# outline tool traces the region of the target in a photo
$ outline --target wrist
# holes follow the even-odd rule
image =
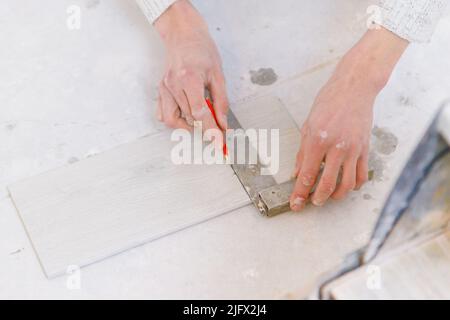
[[[209,32],[206,23],[198,12],[188,0],[178,0],[163,13],[154,23],[155,28],[160,35],[163,41],[167,45],[174,38],[186,33],[201,32]]]
[[[362,38],[344,57],[338,67],[344,67],[347,73],[354,77],[363,85],[372,90],[377,94],[385,87],[397,63],[406,49],[409,43],[386,29],[382,28],[376,30],[369,30]]]

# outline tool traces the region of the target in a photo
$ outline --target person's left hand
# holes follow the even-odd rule
[[[346,77],[334,76],[322,89],[315,101],[310,114],[303,126],[301,132],[301,146],[297,156],[295,174],[298,178],[291,199],[291,208],[295,211],[301,210],[310,196],[310,192],[315,184],[323,161],[325,161],[323,173],[312,197],[313,205],[321,206],[331,197],[335,199],[341,199],[351,190],[358,188],[368,180],[368,150],[370,134],[372,123],[372,107],[377,91],[373,89],[352,81]],[[340,182],[337,186],[338,175],[342,169],[342,177]]]
[[[330,197],[334,199],[343,199],[351,190],[360,188],[368,179],[368,154],[373,115],[373,106],[375,99],[379,92],[385,85],[398,59],[407,46],[407,42],[384,29],[379,31],[369,31],[359,44],[342,59],[333,75],[317,96],[310,113],[301,130],[301,146],[297,156],[296,166],[294,174],[297,179],[290,201],[291,210],[301,211],[309,199],[317,206],[322,206]],[[319,180],[319,175],[323,161],[325,163],[322,174]],[[311,191],[316,184],[315,192],[310,196]],[[338,179],[341,172],[342,177]]]

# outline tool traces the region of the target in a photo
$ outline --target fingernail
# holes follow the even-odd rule
[[[300,197],[296,197],[292,202],[291,200],[291,209],[294,211],[299,211],[303,208],[305,201],[306,200]]]
[[[321,199],[313,199],[312,202],[314,205],[320,207],[324,205],[324,201]]]

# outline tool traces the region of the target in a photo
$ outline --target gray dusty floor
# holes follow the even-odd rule
[[[89,156],[162,128],[152,118],[156,95],[156,86],[161,75],[162,49],[158,38],[132,1],[115,0],[103,1],[19,1],[5,0],[1,7],[0,36],[0,192],[0,298],[293,298],[303,296],[321,273],[336,265],[344,255],[362,246],[369,236],[385,197],[411,150],[441,101],[450,96],[450,63],[447,55],[450,50],[450,16],[443,19],[431,44],[411,46],[395,72],[390,83],[377,100],[375,123],[380,128],[374,136],[373,158],[378,169],[376,179],[342,203],[331,203],[321,210],[311,208],[301,215],[288,214],[269,220],[262,218],[249,206],[173,235],[145,245],[81,270],[81,290],[71,290],[67,283],[74,279],[69,276],[49,281],[45,278],[6,190],[8,184]],[[264,1],[196,0],[199,10],[205,14],[222,53],[231,101],[236,101],[250,95],[271,92],[281,97],[299,125],[304,120],[315,94],[331,72],[336,61],[364,31],[368,1],[350,0],[295,1]],[[82,12],[81,30],[71,31],[66,27],[67,9],[71,4],[80,5]],[[261,68],[273,68],[278,80],[269,86],[252,84],[251,76]]]

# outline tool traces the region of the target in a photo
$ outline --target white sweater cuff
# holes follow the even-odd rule
[[[374,20],[377,23],[401,37],[411,42],[429,42],[448,0],[380,0],[381,14]]]
[[[157,19],[160,16],[177,0],[136,0],[137,3],[149,21],[149,22],[153,24]]]

